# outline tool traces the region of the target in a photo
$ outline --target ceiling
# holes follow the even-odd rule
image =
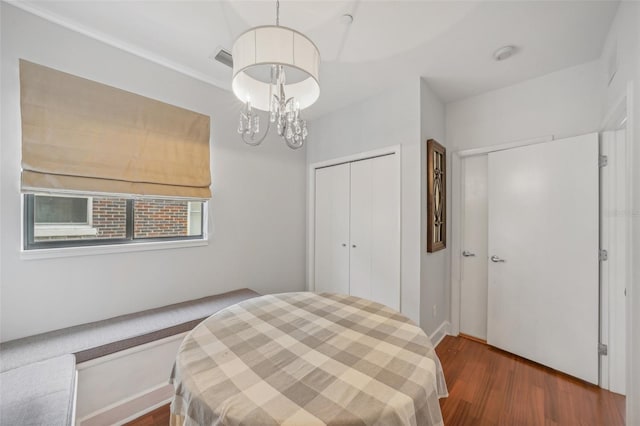
[[[444,102],[451,102],[598,58],[618,5],[618,1],[404,1],[386,0],[312,1],[282,0],[280,6],[280,24],[302,31],[318,45],[322,59],[320,72],[321,94],[319,101],[304,115],[312,118],[355,102],[391,87],[407,78],[424,77]],[[13,4],[92,36],[221,87],[230,88],[231,70],[210,58],[219,46],[230,49],[236,36],[251,26],[275,23],[275,1],[219,0],[215,1],[25,1]],[[492,53],[503,45],[515,45],[518,51],[511,59],[499,62],[493,60]],[[355,19],[348,25],[341,17],[350,13]]]

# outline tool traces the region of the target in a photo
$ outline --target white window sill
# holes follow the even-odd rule
[[[147,251],[184,248],[206,246],[208,245],[208,239],[192,239],[188,240],[160,241],[139,242],[124,244],[102,245],[58,248],[42,249],[22,250],[20,255],[21,259],[26,260],[69,257],[95,255],[112,254],[142,251]]]
[[[87,225],[36,225],[34,228],[34,237],[55,237],[62,236],[66,237],[75,236],[96,236],[98,232],[98,229]]]

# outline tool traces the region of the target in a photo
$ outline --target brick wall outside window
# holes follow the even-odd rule
[[[92,227],[98,230],[97,238],[126,238],[126,200],[113,198],[93,198],[93,219]]]
[[[134,238],[147,238],[177,236],[188,236],[188,202],[184,201],[166,200],[136,200],[134,203]]]

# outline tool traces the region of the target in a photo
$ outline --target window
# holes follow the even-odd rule
[[[25,206],[25,249],[35,249],[108,244],[125,244],[133,242],[196,239],[203,239],[203,202],[166,199],[133,199],[114,197],[100,197],[26,194],[24,198]]]
[[[38,241],[66,239],[72,237],[82,238],[89,237],[95,237],[97,234],[97,230],[91,226],[92,208],[91,210],[92,199],[85,197],[66,197],[58,196],[45,195],[35,197],[33,211],[34,217],[33,221],[34,225],[33,232],[34,240]]]
[[[203,240],[206,211],[201,200],[211,199],[210,146],[210,116],[182,108],[20,59],[20,96],[22,131],[21,191],[24,195],[24,249],[127,244],[144,241]],[[192,245],[188,242],[163,246]],[[112,250],[106,247],[95,252]]]
[[[35,222],[39,224],[89,224],[88,220],[89,216],[88,209],[90,198],[69,197],[47,196],[38,196],[35,200],[36,203],[34,212],[35,216]]]

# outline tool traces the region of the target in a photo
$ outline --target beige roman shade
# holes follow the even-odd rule
[[[178,197],[205,199],[211,197],[210,186],[211,182],[209,159],[210,118],[204,115],[26,61],[20,60],[22,130],[22,192],[65,192],[127,194],[137,196]]]

